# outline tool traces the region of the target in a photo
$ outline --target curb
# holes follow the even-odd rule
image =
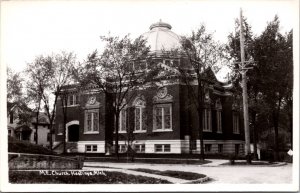
[[[219,166],[224,167],[222,166],[227,167],[231,167],[229,166],[234,167],[256,167],[254,166],[261,167],[278,167],[283,166],[288,164],[285,162],[278,162],[280,163],[276,163],[268,165],[251,165],[253,164],[246,165],[242,165],[234,164],[232,165],[228,164],[213,166],[205,166],[208,167],[221,167]]]
[[[188,181],[190,182],[182,183],[183,184],[198,184],[206,182],[210,180],[211,179],[207,176],[205,177],[194,180]]]

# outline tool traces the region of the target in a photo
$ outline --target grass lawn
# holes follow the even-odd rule
[[[103,171],[103,174],[99,175],[43,175],[38,172],[40,171],[9,171],[9,183],[28,184],[36,183],[39,184],[170,184],[169,181],[153,178],[141,176],[130,175],[123,173],[119,172],[107,171]]]
[[[206,177],[206,175],[197,173],[190,172],[176,171],[167,170],[165,171],[154,170],[141,168],[136,168],[138,169],[131,169],[131,170],[144,172],[147,173],[155,174],[159,175],[172,177],[187,180],[195,180]]]

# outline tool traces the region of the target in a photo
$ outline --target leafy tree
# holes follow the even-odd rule
[[[276,15],[272,22],[269,22],[266,28],[260,36],[255,39],[254,52],[254,60],[256,61],[259,72],[256,77],[260,80],[261,89],[260,89],[263,94],[264,100],[268,106],[269,112],[272,118],[272,126],[274,129],[274,139],[275,159],[278,160],[279,142],[278,128],[279,128],[280,113],[284,105],[288,100],[292,100],[291,96],[292,96],[293,65],[292,56],[292,32],[286,35],[282,35],[279,31],[280,24],[279,19]]]
[[[40,109],[42,102],[44,105],[44,109],[47,115],[49,121],[50,139],[50,149],[52,150],[53,143],[52,138],[53,126],[55,115],[57,101],[58,97],[58,93],[60,93],[64,85],[70,84],[73,67],[75,61],[75,57],[73,53],[61,52],[63,53],[49,56],[40,56],[36,58],[34,62],[28,65],[27,69],[27,73],[30,78],[28,85],[29,91],[28,89],[29,94],[37,106],[37,125],[38,123],[38,113]]]
[[[181,43],[182,47],[178,50],[173,50],[176,54],[180,53],[188,64],[188,66],[177,66],[177,69],[180,75],[181,79],[187,87],[190,97],[192,105],[197,109],[198,119],[199,132],[200,144],[200,149],[201,159],[204,160],[205,158],[204,152],[203,133],[203,127],[202,120],[204,105],[204,93],[207,88],[209,83],[213,78],[211,69],[218,69],[223,62],[227,62],[228,57],[224,46],[217,42],[213,40],[213,34],[208,33],[204,25],[201,25],[199,29],[195,31],[193,31],[191,35],[187,37],[182,37]]]
[[[248,23],[246,18],[243,15],[242,22],[244,31],[243,31],[245,51],[245,58],[246,62],[251,62],[252,69],[247,72],[247,87],[249,107],[250,122],[250,126],[252,135],[251,134],[252,141],[254,145],[254,155],[257,160],[257,145],[258,133],[256,129],[257,117],[259,111],[263,109],[263,105],[262,101],[260,97],[261,94],[260,89],[260,80],[258,76],[259,70],[253,61],[253,53],[254,39],[251,27]],[[242,95],[242,90],[240,86],[241,77],[240,74],[241,67],[240,64],[241,60],[240,35],[240,23],[238,19],[236,19],[235,24],[235,32],[230,34],[228,37],[229,42],[227,48],[234,62],[232,66],[234,70],[235,74],[234,75],[236,78],[234,83],[235,85],[234,89],[235,95]]]
[[[23,97],[22,87],[24,79],[22,78],[20,73],[14,72],[11,68],[7,68],[7,100],[11,102],[20,102]]]
[[[42,98],[45,90],[49,85],[50,84],[46,81],[50,78],[51,75],[49,66],[43,65],[46,61],[46,58],[42,56],[39,56],[35,58],[34,62],[27,64],[27,67],[25,71],[25,75],[27,76],[26,87],[27,95],[26,97],[30,105],[35,113],[35,117],[36,121],[35,120],[36,140],[36,144],[38,144],[38,135],[39,115],[40,111],[42,102]]]
[[[134,91],[146,84],[151,82],[156,73],[154,65],[150,65],[148,58],[149,48],[145,46],[146,41],[140,38],[133,40],[127,35],[123,38],[107,36],[109,37],[102,36],[100,39],[106,43],[103,53],[99,55],[96,51],[91,54],[86,62],[77,69],[75,76],[80,83],[81,86],[87,87],[89,85],[95,85],[99,91],[105,94],[110,101],[110,107],[109,111],[114,114],[115,146],[115,153],[118,159],[119,157],[118,151],[119,133],[119,119],[122,110],[125,110],[126,106],[132,99],[135,95]],[[108,132],[113,133],[113,131],[106,131]]]

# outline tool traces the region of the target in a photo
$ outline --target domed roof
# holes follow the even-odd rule
[[[141,36],[147,40],[147,46],[150,46],[150,51],[153,52],[169,51],[176,48],[180,47],[180,36],[171,31],[172,26],[170,24],[166,23],[165,23],[160,20],[159,22],[155,23],[150,26],[150,31],[146,32]]]

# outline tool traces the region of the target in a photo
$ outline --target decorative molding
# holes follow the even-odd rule
[[[205,103],[209,104],[211,101],[210,94],[208,89],[205,89],[204,93],[205,92],[204,96],[205,94],[204,99],[204,103]]]
[[[101,104],[99,104],[101,103],[97,101],[97,99],[96,95],[93,95],[89,96],[85,106],[85,109],[98,108],[99,108]]]
[[[153,98],[153,103],[160,103],[169,102],[173,102],[173,96],[169,94],[168,93],[167,87],[160,87],[157,92],[155,96]]]
[[[145,99],[143,95],[139,95],[133,100],[132,105],[133,106],[146,106],[146,104]]]
[[[215,102],[215,109],[220,110],[222,110],[222,106],[220,98],[218,98]]]
[[[239,105],[235,99],[232,104],[232,110],[239,110],[240,106],[239,108]]]

